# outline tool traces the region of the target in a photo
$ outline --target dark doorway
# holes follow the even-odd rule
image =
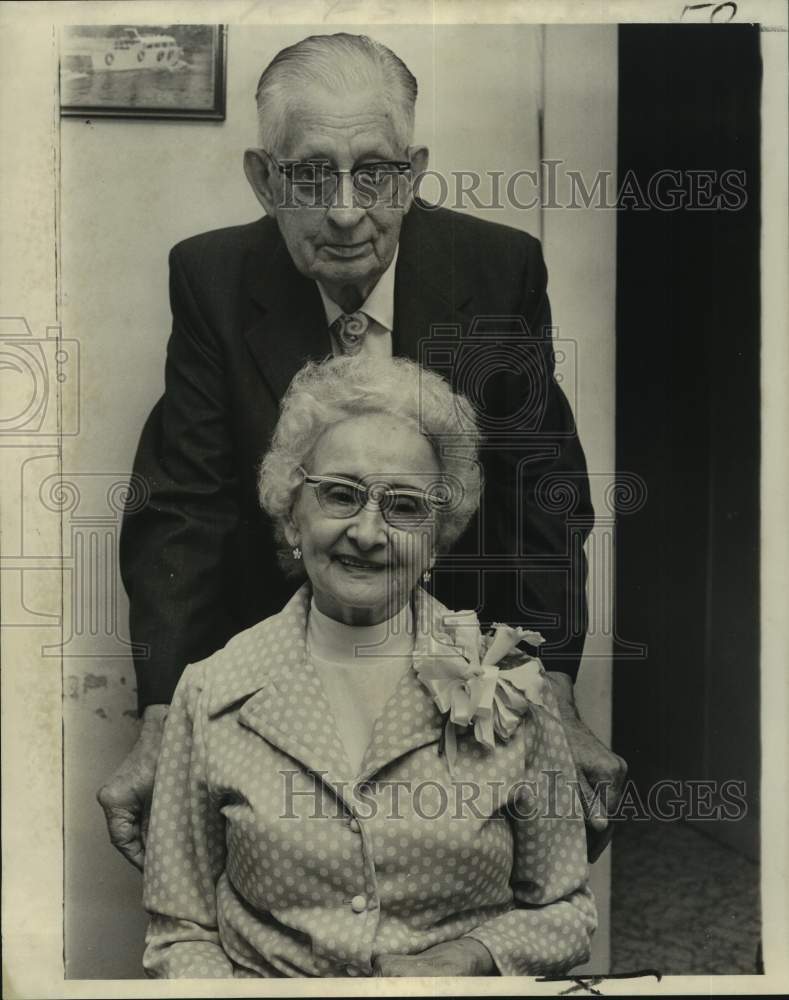
[[[752,862],[758,858],[759,725],[760,199],[760,109],[761,63],[758,25],[685,26],[631,25],[619,29],[619,182],[632,197],[618,215],[617,334],[617,469],[642,477],[648,498],[640,512],[622,519],[617,530],[617,636],[647,646],[645,658],[632,658],[622,643],[615,663],[613,745],[630,764],[630,774],[643,802],[685,822],[684,833],[707,834]],[[655,796],[657,782],[682,782]],[[701,973],[712,967],[671,970]],[[614,907],[617,881],[614,849]]]

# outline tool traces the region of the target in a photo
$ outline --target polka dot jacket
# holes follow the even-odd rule
[[[305,641],[310,592],[306,584],[278,614],[235,636],[223,650],[185,670],[171,705],[157,773],[145,868],[144,903],[150,915],[143,962],[147,975],[160,978],[370,976],[377,953],[415,954],[443,941],[469,936],[488,947],[500,975],[559,974],[586,960],[597,914],[588,885],[584,823],[573,784],[576,773],[550,691],[544,707],[532,705],[513,736],[489,752],[463,732],[452,771],[439,751],[444,720],[414,670],[405,672],[375,724],[359,774],[350,779],[346,754],[318,674],[307,658]],[[447,609],[420,590],[419,600],[430,616],[441,616]]]

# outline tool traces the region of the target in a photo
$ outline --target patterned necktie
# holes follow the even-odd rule
[[[358,311],[351,314],[342,314],[331,324],[330,331],[335,338],[342,354],[347,355],[357,355],[362,349],[364,340],[369,328],[369,319],[364,312]]]

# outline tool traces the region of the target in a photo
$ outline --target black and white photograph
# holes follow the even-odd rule
[[[786,994],[787,968],[787,507],[787,8],[780,3],[541,4],[256,4],[4,3],[0,14],[3,89],[0,362],[2,483],[4,988],[9,996],[350,996]]]
[[[196,25],[132,26],[104,25],[65,27],[61,41],[60,58],[61,114],[68,115],[225,119],[225,71],[223,26]]]

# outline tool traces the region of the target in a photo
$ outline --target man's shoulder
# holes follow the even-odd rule
[[[250,223],[221,228],[197,234],[178,242],[171,250],[171,259],[178,259],[189,263],[198,264],[207,260],[214,261],[234,262],[244,257],[251,252],[273,252],[279,241],[279,231],[275,221],[267,216]]]
[[[406,258],[415,262],[419,269],[450,269],[454,286],[495,289],[523,287],[524,275],[529,275],[528,281],[540,282],[545,271],[540,241],[524,230],[450,209],[428,206],[417,202],[410,213],[401,238],[401,247]]]
[[[516,246],[522,248],[523,252],[533,251],[539,248],[539,240],[527,231],[503,223],[481,218],[468,213],[431,205],[417,200],[413,210],[413,225],[417,232],[423,230],[431,233],[435,239],[451,241],[455,246],[467,244],[479,248],[509,246]]]
[[[476,300],[475,308],[483,312],[516,310],[523,298],[525,288],[543,289],[548,278],[539,240],[526,231],[450,209],[426,206],[417,202],[409,214],[401,236],[401,251],[404,265],[409,267],[408,280],[418,282],[424,278],[442,288],[449,298],[461,293]]]

